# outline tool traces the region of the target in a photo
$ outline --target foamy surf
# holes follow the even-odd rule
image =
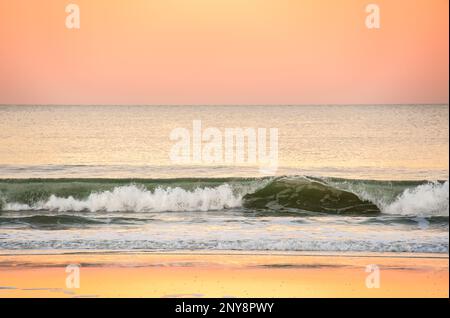
[[[395,199],[395,201],[382,208],[382,212],[389,214],[411,215],[416,216],[449,216],[449,183],[447,181],[443,183],[434,182],[421,185],[414,188],[404,190],[404,192]]]
[[[0,193],[2,209],[0,213],[0,250],[149,250],[156,251],[179,250],[302,251],[351,251],[429,253],[448,253],[448,182],[375,181],[292,176],[271,178],[179,179],[126,179],[50,179],[0,180]]]
[[[116,187],[111,191],[92,193],[85,199],[76,199],[72,196],[64,198],[53,195],[45,202],[38,202],[32,205],[16,203],[8,203],[4,209],[14,211],[25,210],[45,210],[63,212],[72,211],[77,212],[84,211],[97,212],[101,211],[112,212],[124,212],[128,211],[137,212],[165,212],[170,211],[174,212],[185,211],[211,211],[222,210],[241,206],[241,202],[242,196],[233,194],[232,188],[229,185],[225,184],[214,188],[200,188],[190,191],[178,187],[164,189],[159,187],[153,191],[149,191],[141,186],[133,185]]]
[[[422,216],[449,216],[449,182],[394,182],[311,178],[303,177],[279,177],[275,178],[252,179],[150,180],[130,183],[126,181],[80,180],[33,180],[16,182],[0,182],[0,196],[2,201],[0,205],[4,211],[31,211],[42,210],[58,212],[174,212],[217,211],[231,209],[240,209],[264,211],[290,211],[366,215],[377,213],[393,215]]]

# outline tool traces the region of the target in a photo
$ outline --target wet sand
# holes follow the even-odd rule
[[[236,253],[79,253],[75,254],[38,254],[30,255],[18,254],[0,255],[0,297],[444,297],[449,298],[449,259],[447,254],[392,254],[388,253],[376,254],[282,254],[272,255],[261,253],[248,254]],[[76,288],[76,274],[73,269],[66,272],[66,266],[71,264],[79,266],[79,288]],[[379,272],[366,272],[368,268],[373,269],[378,268]]]

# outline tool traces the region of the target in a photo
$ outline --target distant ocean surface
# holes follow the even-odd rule
[[[448,153],[449,149],[449,105],[305,106],[12,106],[0,106],[0,251],[86,251],[90,250],[207,251],[233,250],[246,251],[295,251],[448,253],[449,225]],[[265,175],[253,164],[179,164],[171,161],[169,155],[173,142],[169,137],[172,130],[179,127],[192,130],[193,120],[201,120],[203,128],[277,128],[279,132],[279,167],[275,175]]]

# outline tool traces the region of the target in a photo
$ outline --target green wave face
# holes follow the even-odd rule
[[[243,197],[243,204],[245,208],[262,209],[273,209],[288,208],[299,209],[307,211],[340,214],[373,214],[380,213],[379,208],[371,202],[362,200],[353,193],[335,188],[320,182],[304,178],[280,178],[253,193],[248,194]]]

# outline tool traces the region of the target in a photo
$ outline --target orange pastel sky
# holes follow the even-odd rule
[[[0,0],[0,104],[247,104],[448,103],[449,61],[449,0],[141,0]],[[365,28],[365,5],[376,2],[381,7],[381,28],[377,30]],[[77,3],[81,10],[81,29],[73,30],[65,28],[65,6],[70,3]]]

